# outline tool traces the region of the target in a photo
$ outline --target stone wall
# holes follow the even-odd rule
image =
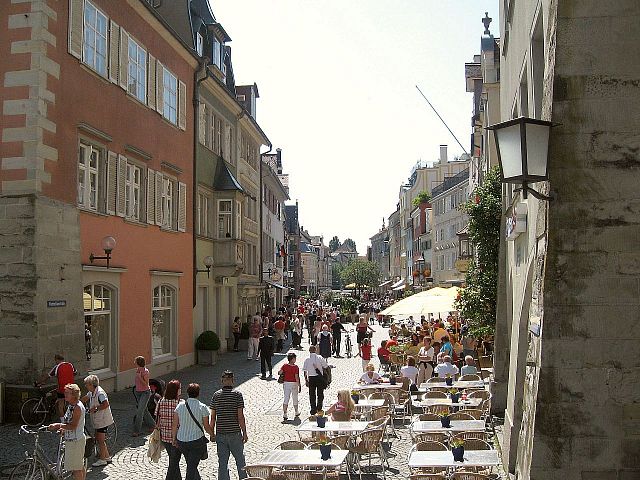
[[[30,385],[44,368],[53,366],[53,355],[60,351],[82,372],[86,372],[85,363],[80,247],[78,213],[75,207],[37,195],[21,196],[1,196],[0,202],[0,380],[15,385]],[[65,306],[47,306],[49,300],[66,302]]]

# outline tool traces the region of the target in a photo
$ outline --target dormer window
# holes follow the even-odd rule
[[[220,41],[216,38],[214,36],[213,41],[212,63],[221,69],[221,61],[222,57],[221,52],[222,45]]]
[[[204,38],[200,32],[197,32],[196,41],[196,51],[199,56],[202,57],[203,53],[204,42]]]

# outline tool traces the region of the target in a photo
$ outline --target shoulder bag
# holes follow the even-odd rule
[[[191,410],[188,404],[188,401],[185,401],[185,405],[187,409],[189,414],[193,420],[199,428],[203,434],[202,438],[195,441],[204,443],[205,449],[201,457],[201,460],[206,460],[208,457],[208,452],[206,448],[206,444],[208,443],[208,440],[206,436],[203,428],[200,422],[196,419]]]

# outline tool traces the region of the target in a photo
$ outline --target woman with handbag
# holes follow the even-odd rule
[[[189,398],[177,406],[175,410],[172,428],[172,444],[178,448],[185,457],[187,465],[186,474],[186,480],[201,480],[198,470],[199,461],[208,458],[207,447],[208,440],[205,434],[205,430],[209,435],[213,435],[209,421],[209,408],[198,400],[200,392],[200,385],[193,383],[188,386],[187,392]]]
[[[159,432],[161,442],[166,450],[168,455],[169,461],[168,469],[166,475],[166,480],[182,480],[179,464],[182,454],[180,450],[173,445],[172,429],[175,410],[182,401],[180,400],[181,386],[179,380],[171,380],[167,385],[163,397],[158,403],[155,414],[156,420],[156,431]]]
[[[287,411],[290,397],[293,397],[293,403],[295,411],[295,417],[299,417],[298,400],[298,394],[301,390],[301,386],[299,374],[299,368],[296,364],[296,353],[289,353],[287,356],[288,363],[284,365],[278,373],[278,382],[283,384],[284,393],[283,408],[283,421],[288,422]]]

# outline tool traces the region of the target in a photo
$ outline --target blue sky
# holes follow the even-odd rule
[[[300,202],[300,222],[312,235],[324,235],[326,244],[333,235],[355,239],[360,254],[366,253],[368,238],[379,230],[383,219],[395,210],[399,189],[418,160],[436,161],[440,144],[449,144],[450,157],[463,152],[416,90],[418,84],[466,148],[470,138],[471,94],[465,92],[464,65],[479,53],[485,10],[494,19],[490,30],[498,37],[498,0],[210,0],[215,17],[230,35],[236,84],[257,83],[260,95],[257,106],[257,120],[275,147],[282,148],[284,169],[290,176],[291,200]]]

